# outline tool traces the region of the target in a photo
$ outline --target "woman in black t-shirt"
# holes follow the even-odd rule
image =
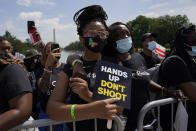
[[[143,58],[139,53],[135,53],[133,50],[132,41],[130,32],[128,28],[125,24],[120,22],[117,22],[109,26],[110,36],[108,40],[109,42],[104,48],[102,52],[110,61],[114,59],[116,60],[111,62],[114,62],[122,66],[128,67],[128,68],[132,69],[133,74],[132,75],[132,80],[131,101],[131,110],[123,110],[122,108],[118,108],[118,113],[120,114],[124,114],[128,117],[128,121],[126,125],[125,130],[127,130],[131,131],[136,129],[137,123],[137,116],[142,106],[148,102],[148,89],[149,87],[155,89],[154,91],[158,92],[162,92],[162,87],[159,85],[155,83],[148,78],[148,73],[144,72],[145,68],[143,62]],[[84,69],[82,72],[81,64],[82,66],[82,61],[79,62],[75,63],[73,67],[73,72],[74,76],[81,76],[85,77]],[[78,59],[80,58],[76,55],[71,55],[73,56],[69,56],[67,61],[71,66],[71,64],[74,59]],[[165,89],[163,91],[169,95],[173,95],[175,91],[169,91]],[[85,95],[85,92],[78,91],[78,93],[84,93]],[[152,122],[146,119],[145,123],[148,122]],[[128,52],[131,50],[131,53]]]
[[[74,16],[74,20],[77,25],[78,34],[79,34],[80,41],[85,47],[84,55],[81,57],[81,61],[83,61],[85,70],[88,74],[86,80],[83,80],[86,78],[72,78],[72,69],[70,65],[65,65],[64,69],[60,74],[56,84],[53,92],[49,100],[47,107],[47,113],[52,119],[61,120],[66,120],[88,118],[93,117],[111,119],[115,118],[114,114],[116,113],[116,105],[109,104],[119,99],[111,99],[99,101],[94,102],[89,104],[84,104],[91,101],[93,99],[88,99],[92,94],[91,92],[93,88],[88,85],[89,77],[93,75],[93,69],[95,65],[96,61],[101,59],[101,51],[106,43],[106,39],[108,35],[107,27],[105,21],[107,19],[107,15],[101,6],[97,5],[93,5],[84,8],[78,11]],[[94,130],[94,120],[86,121],[76,122],[76,130],[89,131]],[[107,130],[106,125],[106,121],[100,120],[98,123],[98,131],[103,131]],[[74,105],[65,105],[64,102],[67,101],[66,97],[70,89],[70,98],[69,103],[74,104],[82,104],[84,105],[75,105],[75,115],[74,117],[73,112]],[[80,93],[81,91],[87,93]]]
[[[196,102],[196,82],[195,84],[196,78],[196,27],[194,26],[190,26],[188,27],[184,27],[179,29],[176,33],[176,34],[173,47],[174,47],[171,51],[169,55],[163,62],[161,65],[159,73],[159,83],[168,88],[181,89],[184,93],[191,101],[187,104],[188,106],[187,110],[189,115],[188,128],[189,131],[195,131],[196,129],[196,124],[195,126],[196,119],[196,115],[195,111],[196,109],[196,105],[192,102]],[[170,129],[170,118],[166,117],[169,116],[169,107],[162,107],[161,121],[161,125],[162,125],[164,130]]]
[[[110,57],[114,57],[118,59],[120,65],[127,67],[131,69],[132,69],[132,76],[131,97],[131,110],[124,109],[122,113],[126,116],[127,116],[127,123],[125,127],[125,131],[134,131],[137,127],[137,118],[140,110],[149,100],[149,87],[155,87],[157,92],[161,92],[161,86],[157,84],[150,80],[149,75],[147,72],[143,72],[146,70],[144,58],[138,53],[134,51],[134,46],[133,48],[131,33],[129,29],[126,24],[120,22],[116,22],[109,26],[110,36],[108,39],[109,43],[104,49],[102,53],[104,55]],[[150,123],[153,119],[152,115],[148,115],[147,119],[144,120],[144,124]],[[169,93],[165,90],[166,92],[164,93]]]

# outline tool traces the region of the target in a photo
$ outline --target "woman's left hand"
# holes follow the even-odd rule
[[[168,90],[168,95],[173,97],[177,99],[179,101],[183,101],[187,98],[181,90]]]
[[[77,94],[83,99],[87,101],[89,101],[90,98],[91,100],[92,94],[92,93],[89,89],[88,87],[88,83],[84,80],[80,78],[76,77],[74,78],[70,78],[70,80],[69,85],[73,92]]]

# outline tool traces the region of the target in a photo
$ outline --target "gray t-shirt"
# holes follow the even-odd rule
[[[27,74],[19,65],[15,64],[11,64],[4,67],[0,67],[0,114],[1,114],[9,110],[9,104],[8,102],[15,97],[21,94],[21,93],[28,92],[32,92],[32,90],[30,82],[27,76]]]

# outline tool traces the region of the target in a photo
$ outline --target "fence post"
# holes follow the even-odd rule
[[[45,119],[35,120],[31,120],[27,121],[22,124],[15,127],[9,130],[10,131],[14,131],[22,129],[36,128],[41,127],[49,126],[50,130],[52,130],[52,125],[54,125],[66,123],[71,122],[76,123],[74,122],[79,121],[92,119],[94,118],[89,118],[87,119],[82,119],[74,121],[73,120],[65,121],[58,121],[50,119]],[[117,131],[123,131],[123,125],[120,118],[117,116],[115,120]],[[73,129],[76,130],[76,127],[73,123]],[[97,121],[96,118],[95,121]],[[97,130],[96,128],[95,131]]]
[[[173,98],[165,98],[167,99],[162,99],[154,101],[152,101],[143,106],[143,107],[140,111],[138,116],[138,120],[137,125],[138,131],[143,131],[143,121],[145,116],[148,111],[155,107],[168,104],[174,103],[177,101]]]

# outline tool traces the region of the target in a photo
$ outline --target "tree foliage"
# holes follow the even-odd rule
[[[76,41],[71,43],[63,49],[68,50],[72,50],[83,51],[84,49],[84,47],[82,43],[78,41]]]
[[[27,38],[25,42],[23,42],[15,37],[16,36],[11,35],[11,33],[7,31],[6,31],[4,35],[2,37],[9,41],[12,45],[14,48],[13,47],[13,52],[18,52],[24,54],[26,54],[24,53],[28,50],[36,49],[38,50],[40,49],[36,46],[37,47],[33,47],[33,45],[32,45],[30,40],[28,39]]]
[[[143,16],[139,16],[135,19],[131,21],[127,22],[127,24],[129,28],[133,35],[132,35],[135,48],[136,47],[141,47],[141,38],[143,34],[149,32],[153,33],[157,33],[158,35],[157,41],[162,45],[167,45],[167,47],[169,43],[171,43],[174,38],[175,33],[177,29],[183,26],[186,26],[191,24],[189,21],[188,17],[185,15],[180,15],[174,16],[164,15],[166,16],[161,16],[157,18],[151,18]]]

